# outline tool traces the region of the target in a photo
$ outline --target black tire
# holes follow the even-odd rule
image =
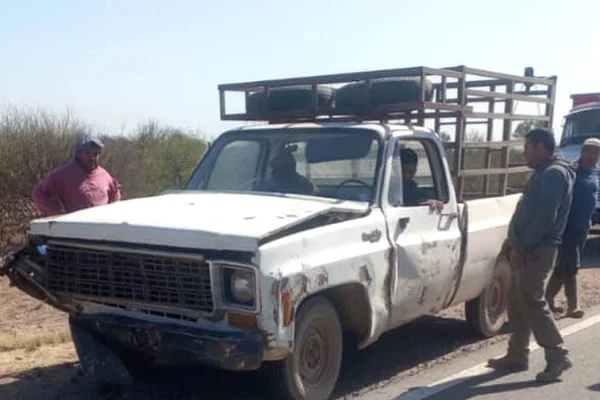
[[[121,361],[135,382],[145,382],[149,377],[156,360],[153,356],[143,353],[120,347],[113,347],[113,350],[117,356]]]
[[[329,398],[335,387],[341,366],[343,343],[341,323],[334,307],[326,298],[316,297],[306,301],[301,307],[297,315],[295,329],[295,341],[293,354],[275,365],[273,386],[277,397],[281,399],[306,400],[324,400]],[[309,373],[315,374],[310,378]],[[311,367],[311,363],[317,364]]]
[[[298,111],[306,110],[310,108],[312,104],[312,89],[308,86],[293,86],[295,87],[275,88],[270,90],[268,105],[266,110],[263,103],[263,92],[253,92],[248,96],[246,106],[246,112],[249,116],[262,118],[267,116],[270,113]],[[321,86],[317,88],[317,103],[319,107],[334,107],[335,89]]]
[[[81,367],[84,377],[101,387],[129,386],[133,381],[131,374],[119,356],[115,352],[113,347],[91,332],[79,321],[71,316],[69,316],[69,325],[73,342]]]
[[[94,380],[101,385],[121,385],[126,386],[136,381],[144,379],[152,368],[156,359],[153,356],[126,348],[116,343],[111,342],[105,338],[91,332],[77,320],[69,315],[69,324],[72,338],[84,375]]]
[[[492,280],[478,297],[465,303],[465,314],[467,322],[472,329],[480,336],[487,338],[493,337],[499,333],[507,319],[507,310],[509,289],[511,280],[511,271],[509,262],[505,257],[501,256],[497,261]]]
[[[374,80],[371,83],[371,87],[369,97],[369,105],[374,106],[389,105],[398,103],[417,102],[421,100],[421,83],[420,78],[406,77],[400,78],[390,78]],[[367,104],[366,91],[366,82],[356,82],[344,86],[338,89],[336,93],[336,107],[350,109],[363,107]],[[433,85],[431,81],[425,79],[424,83],[425,89],[425,101],[430,101],[433,97]]]

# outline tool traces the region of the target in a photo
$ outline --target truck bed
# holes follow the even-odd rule
[[[466,256],[462,278],[457,294],[452,304],[457,304],[477,297],[484,288],[484,284],[490,280],[498,254],[507,235],[508,224],[522,194],[513,194],[508,196],[485,198],[467,201],[461,205],[461,213],[467,217],[468,223],[467,233]],[[488,276],[481,276],[486,272]]]

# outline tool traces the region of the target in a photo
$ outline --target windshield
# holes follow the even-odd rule
[[[321,128],[317,129],[272,129],[242,132],[231,132],[224,135],[214,144],[186,186],[186,190],[198,190],[277,193],[308,195],[347,200],[372,201],[379,164],[381,145],[379,135],[371,130],[351,128]]]
[[[575,113],[566,117],[561,143],[562,145],[575,144],[582,144],[588,137],[600,137],[600,108],[596,109],[592,109]]]

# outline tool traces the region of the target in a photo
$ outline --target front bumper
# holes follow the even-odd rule
[[[112,314],[102,314],[86,315],[80,314],[71,316],[70,324],[76,324],[110,347],[114,345],[138,352],[150,355],[161,361],[169,364],[204,365],[231,371],[249,371],[259,369],[263,356],[263,339],[260,333],[213,326],[209,327],[194,327],[168,323],[156,323],[130,317]]]
[[[232,371],[247,371],[259,369],[263,358],[263,337],[260,332],[227,328],[210,324],[194,326],[165,322],[154,322],[111,313],[93,314],[82,314],[82,308],[77,305],[62,301],[44,288],[43,281],[44,274],[39,263],[29,255],[32,251],[24,248],[8,255],[4,263],[0,268],[0,276],[7,275],[12,285],[33,297],[69,314],[71,323],[76,324],[110,347],[112,344],[150,355],[168,363],[205,365]]]

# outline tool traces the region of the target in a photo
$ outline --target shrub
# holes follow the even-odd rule
[[[93,133],[91,128],[70,113],[56,114],[34,109],[18,109],[13,107],[0,110],[0,254],[4,253],[8,247],[22,242],[29,221],[39,216],[31,200],[32,191],[40,180],[53,170],[67,162],[72,157],[75,144],[82,137]],[[151,120],[128,134],[112,135],[100,135],[106,147],[101,163],[122,185],[123,199],[155,195],[169,188],[182,188],[206,148],[206,142],[200,134],[162,125],[155,121]]]

